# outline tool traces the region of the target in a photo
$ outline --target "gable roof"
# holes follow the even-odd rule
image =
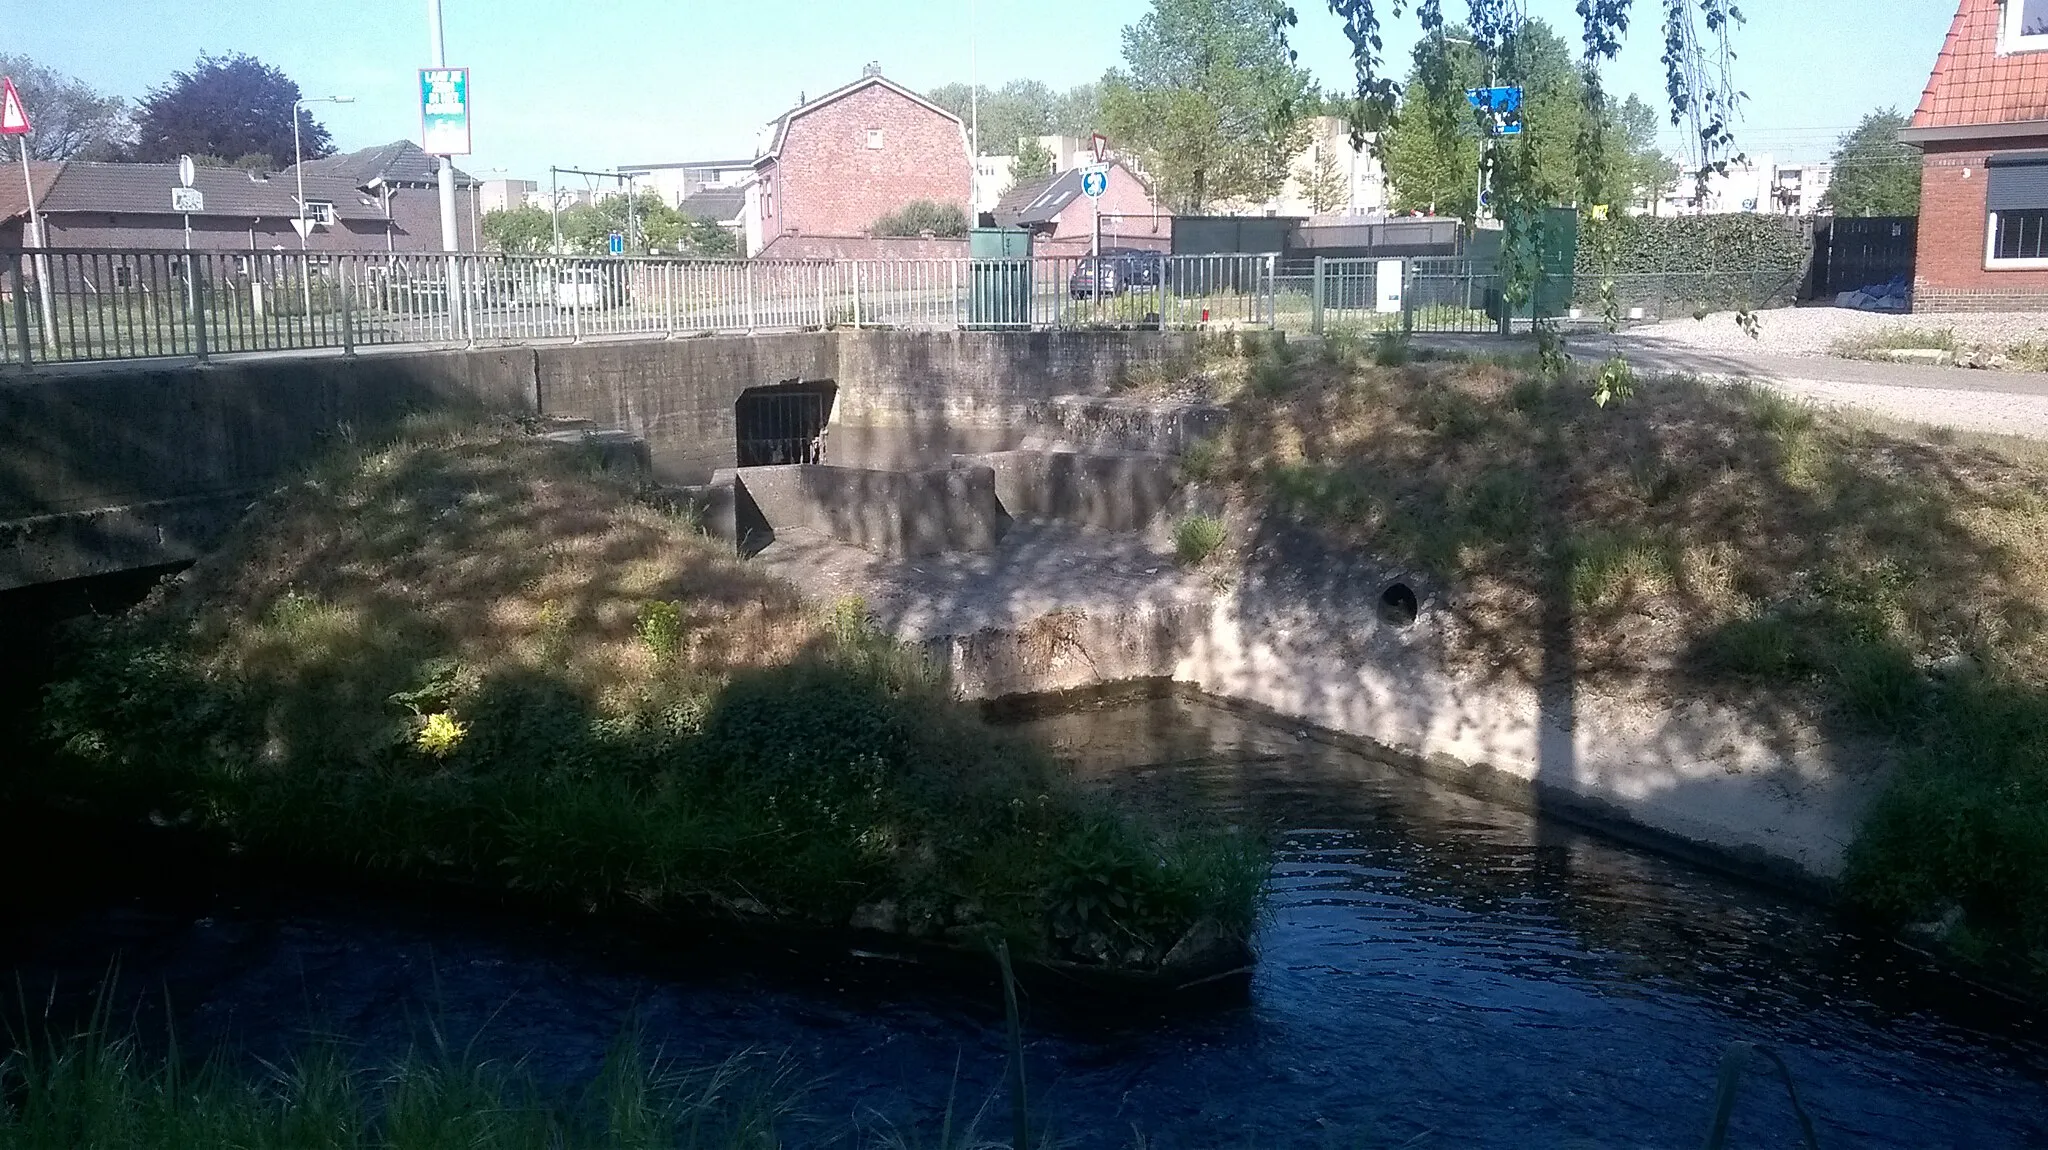
[[[170,190],[179,184],[177,164],[138,164],[71,161],[63,165],[39,204],[44,212],[72,212],[144,214],[171,214]],[[286,176],[254,178],[244,169],[205,167],[197,168],[193,185],[205,197],[205,216],[288,218],[298,215],[296,181]],[[364,202],[362,191],[346,179],[308,173],[305,182],[307,200],[333,202],[337,218],[383,220],[381,208]]]
[[[878,86],[885,88],[951,121],[963,130],[963,150],[965,145],[964,126],[958,116],[912,91],[878,74],[871,74],[813,100],[808,101],[786,111],[771,122],[767,146],[753,162],[756,166],[778,156],[790,125],[795,120],[868,88]]]
[[[434,185],[438,183],[439,158],[428,154],[410,140],[399,140],[388,144],[306,161],[301,165],[309,177],[316,174],[345,178],[357,187],[369,187],[380,181],[388,185]],[[478,181],[458,168],[454,173],[457,187],[471,187]]]
[[[1015,184],[999,198],[992,212],[998,226],[1029,226],[1052,222],[1081,195],[1084,168],[1074,167],[1066,170]],[[1110,163],[1112,178],[1120,171],[1123,177],[1144,183],[1118,158]]]
[[[678,206],[678,210],[688,216],[724,223],[738,218],[743,212],[747,190],[743,187],[706,187],[683,199]]]
[[[1082,194],[1080,169],[1071,168],[1063,172],[1054,173],[1015,184],[999,198],[992,212],[998,226],[1025,226],[1053,221],[1066,206]]]
[[[9,178],[0,178],[0,223],[28,215],[29,197],[31,193],[38,208],[44,203],[49,189],[65,165],[60,162],[40,162],[32,161],[29,166],[29,180],[26,189],[21,181]]]
[[[2038,51],[2002,55],[1997,51],[2002,14],[2000,0],[1962,0],[1910,126],[1901,137],[1910,141],[2048,132],[2048,52]],[[2005,125],[2025,125],[2019,133],[1999,131]]]

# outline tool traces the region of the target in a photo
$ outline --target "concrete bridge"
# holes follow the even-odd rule
[[[220,362],[204,365],[78,367],[0,380],[0,590],[193,559],[219,536],[252,500],[340,441],[385,434],[411,414],[554,417],[630,434],[645,444],[657,478],[671,484],[706,484],[718,472],[745,464],[816,462],[864,467],[929,467],[955,453],[1014,449],[1061,420],[1062,397],[1105,396],[1135,367],[1191,352],[1194,332],[938,332],[864,330]]]

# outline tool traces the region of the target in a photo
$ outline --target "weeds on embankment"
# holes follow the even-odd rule
[[[1264,848],[1232,832],[1142,821],[1075,787],[1053,761],[955,704],[920,656],[875,631],[857,602],[822,611],[572,454],[515,435],[452,433],[351,454],[260,504],[220,550],[136,612],[83,629],[70,671],[51,688],[45,716],[59,759],[39,786],[119,818],[174,824],[259,855],[388,880],[446,882],[576,910],[662,916],[709,914],[807,927],[860,926],[965,946],[1001,936],[1021,955],[1150,970],[1198,923],[1207,937],[1248,938],[1264,873]]]
[[[1628,403],[1601,409],[1586,380],[1509,362],[1425,362],[1388,366],[1358,341],[1328,340],[1315,352],[1270,345],[1245,366],[1226,432],[1185,455],[1183,470],[1358,549],[1430,569],[1449,586],[1449,654],[1477,672],[1536,681],[1564,666],[1581,685],[1668,700],[1708,692],[1733,699],[1792,739],[1816,734],[1898,757],[1904,765],[1850,854],[1849,889],[1859,901],[1901,921],[1948,919],[1961,949],[2002,953],[2048,973],[2048,447],[2030,442],[1961,436],[1820,411],[1762,388],[1647,379]]]

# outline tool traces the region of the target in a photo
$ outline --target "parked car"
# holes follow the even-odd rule
[[[1133,248],[1104,248],[1099,256],[1091,255],[1080,259],[1070,277],[1069,293],[1077,299],[1098,295],[1113,296],[1134,288],[1157,288],[1164,274],[1165,257],[1161,253]]]

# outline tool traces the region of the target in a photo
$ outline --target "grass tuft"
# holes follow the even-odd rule
[[[1173,537],[1177,557],[1183,565],[1196,566],[1208,560],[1225,541],[1226,531],[1224,523],[1216,517],[1194,512],[1181,518],[1174,524]]]

